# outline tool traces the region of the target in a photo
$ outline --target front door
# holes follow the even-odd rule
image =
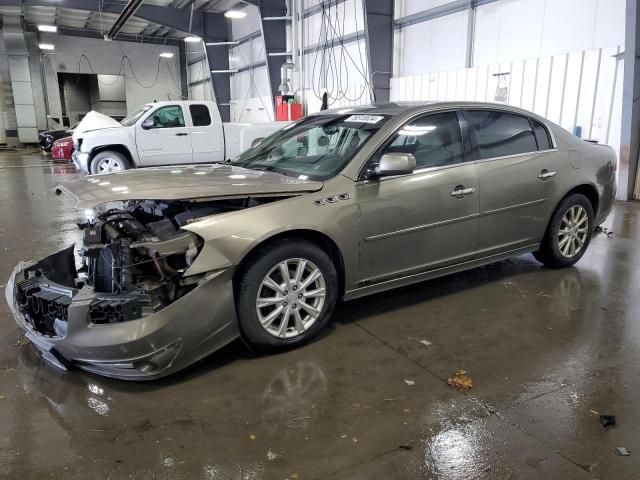
[[[534,245],[541,241],[554,206],[551,201],[556,195],[556,176],[560,170],[556,153],[551,147],[550,137],[545,127],[535,120],[515,113],[491,110],[472,110],[463,112],[467,122],[474,157],[476,161],[480,188],[482,192],[480,199],[480,217],[478,239],[478,255],[488,256]]]
[[[187,164],[192,162],[192,149],[190,131],[185,122],[184,110],[180,104],[163,106],[155,110],[144,119],[136,125],[136,142],[140,164],[144,166],[179,164]]]
[[[359,181],[357,185],[357,198],[361,210],[360,231],[360,282],[375,283],[458,263],[473,257],[476,249],[479,203],[478,181],[475,164],[466,161],[465,151],[457,111],[425,115],[400,128],[396,135],[370,160],[369,171],[373,168],[382,154],[392,152],[412,153],[416,159],[416,169],[412,174]]]

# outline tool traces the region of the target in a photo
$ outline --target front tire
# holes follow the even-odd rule
[[[103,151],[96,154],[91,161],[90,169],[92,174],[112,173],[125,170],[131,168],[131,165],[128,159],[120,152],[107,150],[108,151]]]
[[[314,244],[303,240],[284,239],[268,245],[259,250],[245,269],[241,272],[237,286],[237,306],[239,325],[244,338],[253,346],[262,351],[272,351],[286,349],[306,343],[318,334],[330,320],[337,300],[338,281],[335,266],[327,254]]]
[[[590,242],[594,225],[594,214],[592,204],[586,196],[577,193],[567,196],[558,206],[551,219],[539,250],[533,254],[535,258],[546,266],[552,268],[563,268],[572,266],[582,258]]]

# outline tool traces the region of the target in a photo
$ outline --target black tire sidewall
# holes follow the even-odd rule
[[[570,267],[579,261],[585,253],[590,243],[594,226],[595,217],[591,203],[587,197],[579,193],[575,193],[568,196],[560,203],[553,215],[546,233],[541,252],[542,261],[545,265],[557,268]],[[586,241],[579,253],[573,257],[569,258],[565,257],[560,251],[557,239],[562,219],[568,210],[572,207],[577,205],[582,206],[587,213],[588,219],[588,228]]]
[[[243,337],[253,346],[261,350],[275,350],[291,348],[306,343],[317,335],[325,326],[329,322],[337,301],[338,280],[335,266],[327,254],[317,246],[309,242],[297,240],[286,240],[276,242],[259,250],[253,257],[245,269],[240,273],[236,298],[236,304],[239,326]],[[312,326],[302,334],[291,338],[278,338],[267,332],[260,324],[256,311],[256,299],[259,287],[263,279],[272,268],[284,260],[292,258],[302,258],[313,262],[320,270],[324,276],[326,292],[325,301],[322,312]]]
[[[98,153],[92,158],[89,169],[92,174],[99,174],[100,172],[95,171],[97,165],[99,160],[108,154],[109,156],[116,157],[122,161],[124,165],[125,170],[131,168],[131,164],[125,155],[117,151],[111,150],[106,150]]]

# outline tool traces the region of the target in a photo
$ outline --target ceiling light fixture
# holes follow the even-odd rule
[[[165,58],[173,58],[174,54],[170,52],[163,52],[159,54],[160,57]]]
[[[38,30],[42,32],[48,32],[53,33],[57,32],[57,26],[53,25],[38,25]]]
[[[42,43],[38,45],[41,50],[54,50],[55,48],[53,44],[51,44]]]
[[[201,38],[196,36],[188,36],[190,37],[185,37],[184,40],[185,42],[192,43],[200,42],[201,40]]]
[[[245,11],[235,10],[229,10],[224,13],[225,18],[236,19],[241,19],[245,17],[246,17],[247,13]]]

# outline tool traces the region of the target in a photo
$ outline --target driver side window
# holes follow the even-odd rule
[[[184,115],[182,109],[178,104],[174,106],[168,106],[162,107],[152,113],[151,117],[153,120],[153,126],[149,128],[172,128],[185,127]]]
[[[464,155],[463,144],[459,121],[456,112],[445,112],[443,113],[429,114],[414,120],[403,126],[389,144],[382,150],[381,154],[392,153],[412,153],[416,159],[416,169],[452,165],[463,162]]]

